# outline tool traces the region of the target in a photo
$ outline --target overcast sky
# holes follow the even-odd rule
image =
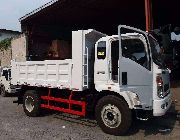
[[[20,28],[19,18],[30,12],[35,9],[38,8],[44,4],[52,0],[0,0],[0,29],[18,30],[18,31],[22,30]]]

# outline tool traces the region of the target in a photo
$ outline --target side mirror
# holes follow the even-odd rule
[[[167,68],[169,72],[170,74],[171,72],[172,71],[168,68]]]

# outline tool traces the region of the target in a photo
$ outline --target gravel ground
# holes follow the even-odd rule
[[[172,97],[176,107],[175,108],[176,112],[180,114],[180,81],[178,80],[179,81],[175,81],[171,82],[171,90],[173,94],[173,97]]]
[[[161,140],[159,139],[166,140],[173,139],[180,140],[180,120],[177,116],[170,114],[167,115],[162,118],[156,118],[145,122],[139,121],[134,121],[134,122],[127,136],[114,136],[103,133],[99,127],[97,126],[96,121],[83,118],[80,118],[76,116],[60,113],[54,112],[50,112],[41,117],[33,118],[27,117],[24,113],[21,105],[11,103],[17,98],[13,97],[2,98],[1,96],[0,101],[0,140],[25,140],[23,139],[30,140],[119,140],[123,139],[127,140],[131,139],[135,140],[138,139],[156,139]]]

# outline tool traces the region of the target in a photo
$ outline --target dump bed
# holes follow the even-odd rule
[[[88,30],[84,30],[74,31],[72,33],[72,59],[58,60],[53,60],[35,61],[17,62],[13,61],[11,62],[12,70],[12,80],[11,80],[13,85],[19,85],[40,86],[45,87],[58,88],[62,89],[67,88],[72,90],[76,90],[81,91],[87,89],[92,84],[94,75],[94,47],[97,40],[106,35],[91,29]]]
[[[71,88],[72,67],[72,63],[71,60],[47,60],[43,61],[34,61],[18,62],[12,61],[12,84],[17,85],[22,85],[39,86],[48,87],[67,88]]]

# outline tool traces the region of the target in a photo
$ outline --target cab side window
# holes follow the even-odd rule
[[[105,59],[106,57],[106,42],[104,41],[102,41],[98,43],[97,50],[97,58],[100,59]]]
[[[144,67],[148,69],[148,61],[146,52],[144,44],[141,40],[137,39],[124,39],[126,40],[122,40],[122,56],[126,58],[128,58],[134,61]]]

